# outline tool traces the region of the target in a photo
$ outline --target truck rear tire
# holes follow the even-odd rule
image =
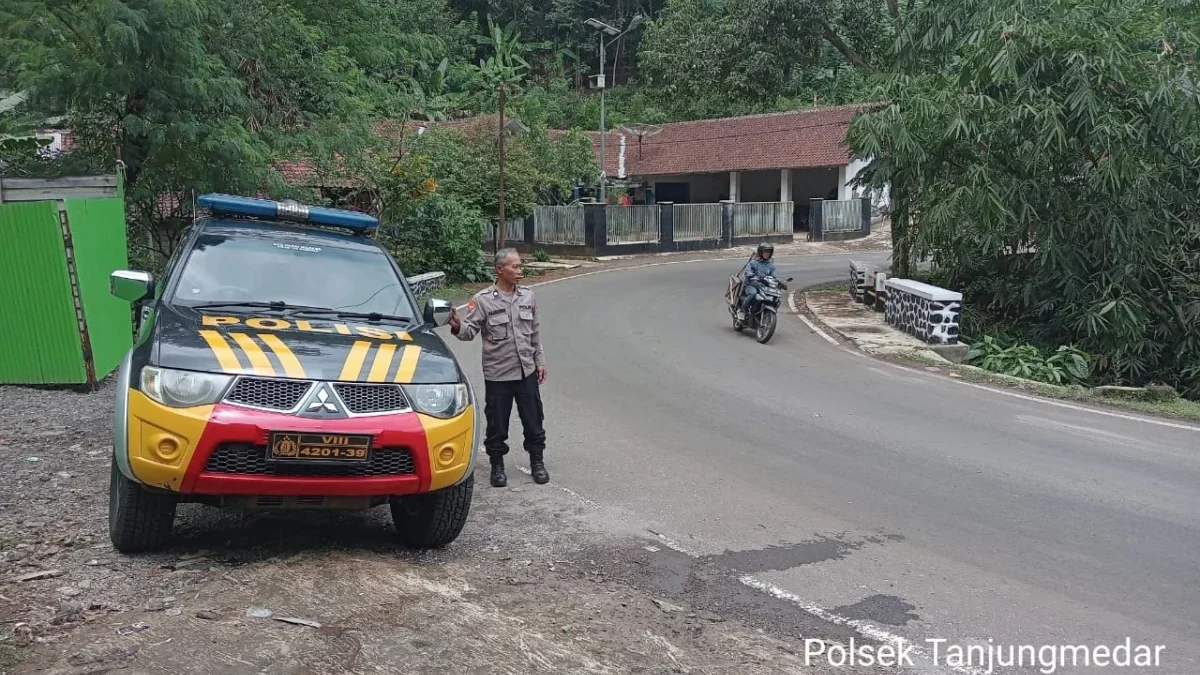
[[[474,476],[470,475],[460,484],[431,493],[394,498],[390,504],[393,521],[399,538],[404,545],[416,549],[441,548],[457,539],[468,519],[473,494]]]
[[[177,502],[175,495],[151,492],[122,474],[114,457],[110,466],[109,527],[110,538],[115,548],[122,553],[135,553],[153,551],[161,548],[171,537]]]

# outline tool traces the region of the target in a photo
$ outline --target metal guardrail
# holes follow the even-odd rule
[[[607,244],[655,243],[660,240],[660,205],[608,205],[606,208]]]
[[[674,230],[674,237],[675,241],[719,240],[722,235],[722,205],[718,203],[705,204],[674,204],[672,217]]]
[[[735,237],[789,234],[793,233],[793,220],[794,206],[793,202],[733,202],[733,232]]]

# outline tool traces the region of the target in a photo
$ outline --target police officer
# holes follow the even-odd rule
[[[544,417],[539,385],[545,381],[546,371],[543,348],[540,338],[540,321],[535,297],[531,288],[517,284],[523,277],[523,264],[517,250],[509,248],[498,251],[494,260],[496,279],[494,284],[476,294],[467,304],[467,315],[461,319],[453,309],[449,321],[452,334],[464,341],[472,340],[477,334],[482,336],[482,364],[485,381],[486,450],[491,462],[491,486],[504,487],[507,483],[504,465],[512,406],[515,400],[524,433],[524,449],[529,453],[531,473],[536,483],[543,484],[550,480],[543,459],[546,435],[543,426]]]

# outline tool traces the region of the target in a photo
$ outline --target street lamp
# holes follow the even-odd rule
[[[605,93],[607,89],[605,79],[606,55],[606,46],[611,44],[630,31],[642,24],[647,19],[644,15],[638,14],[633,17],[625,30],[621,31],[595,18],[587,19],[584,24],[601,32],[599,43],[599,72],[596,82],[601,91],[600,130],[601,155],[600,170],[600,199],[602,203],[606,201],[606,138],[605,115]],[[610,40],[605,41],[605,35],[612,36]],[[615,81],[615,63],[613,72]]]

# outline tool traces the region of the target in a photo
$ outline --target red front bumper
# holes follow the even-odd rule
[[[328,496],[365,496],[402,495],[424,492],[429,489],[431,475],[426,435],[418,415],[411,413],[333,420],[310,419],[218,403],[214,408],[190,461],[179,491],[183,493],[215,495]],[[225,445],[225,454],[238,446],[253,446],[254,450],[264,449],[271,431],[359,434],[371,434],[376,456],[383,452],[411,452],[411,472],[382,475],[292,475],[264,472],[260,461],[254,473],[219,471],[207,466],[214,453]]]

